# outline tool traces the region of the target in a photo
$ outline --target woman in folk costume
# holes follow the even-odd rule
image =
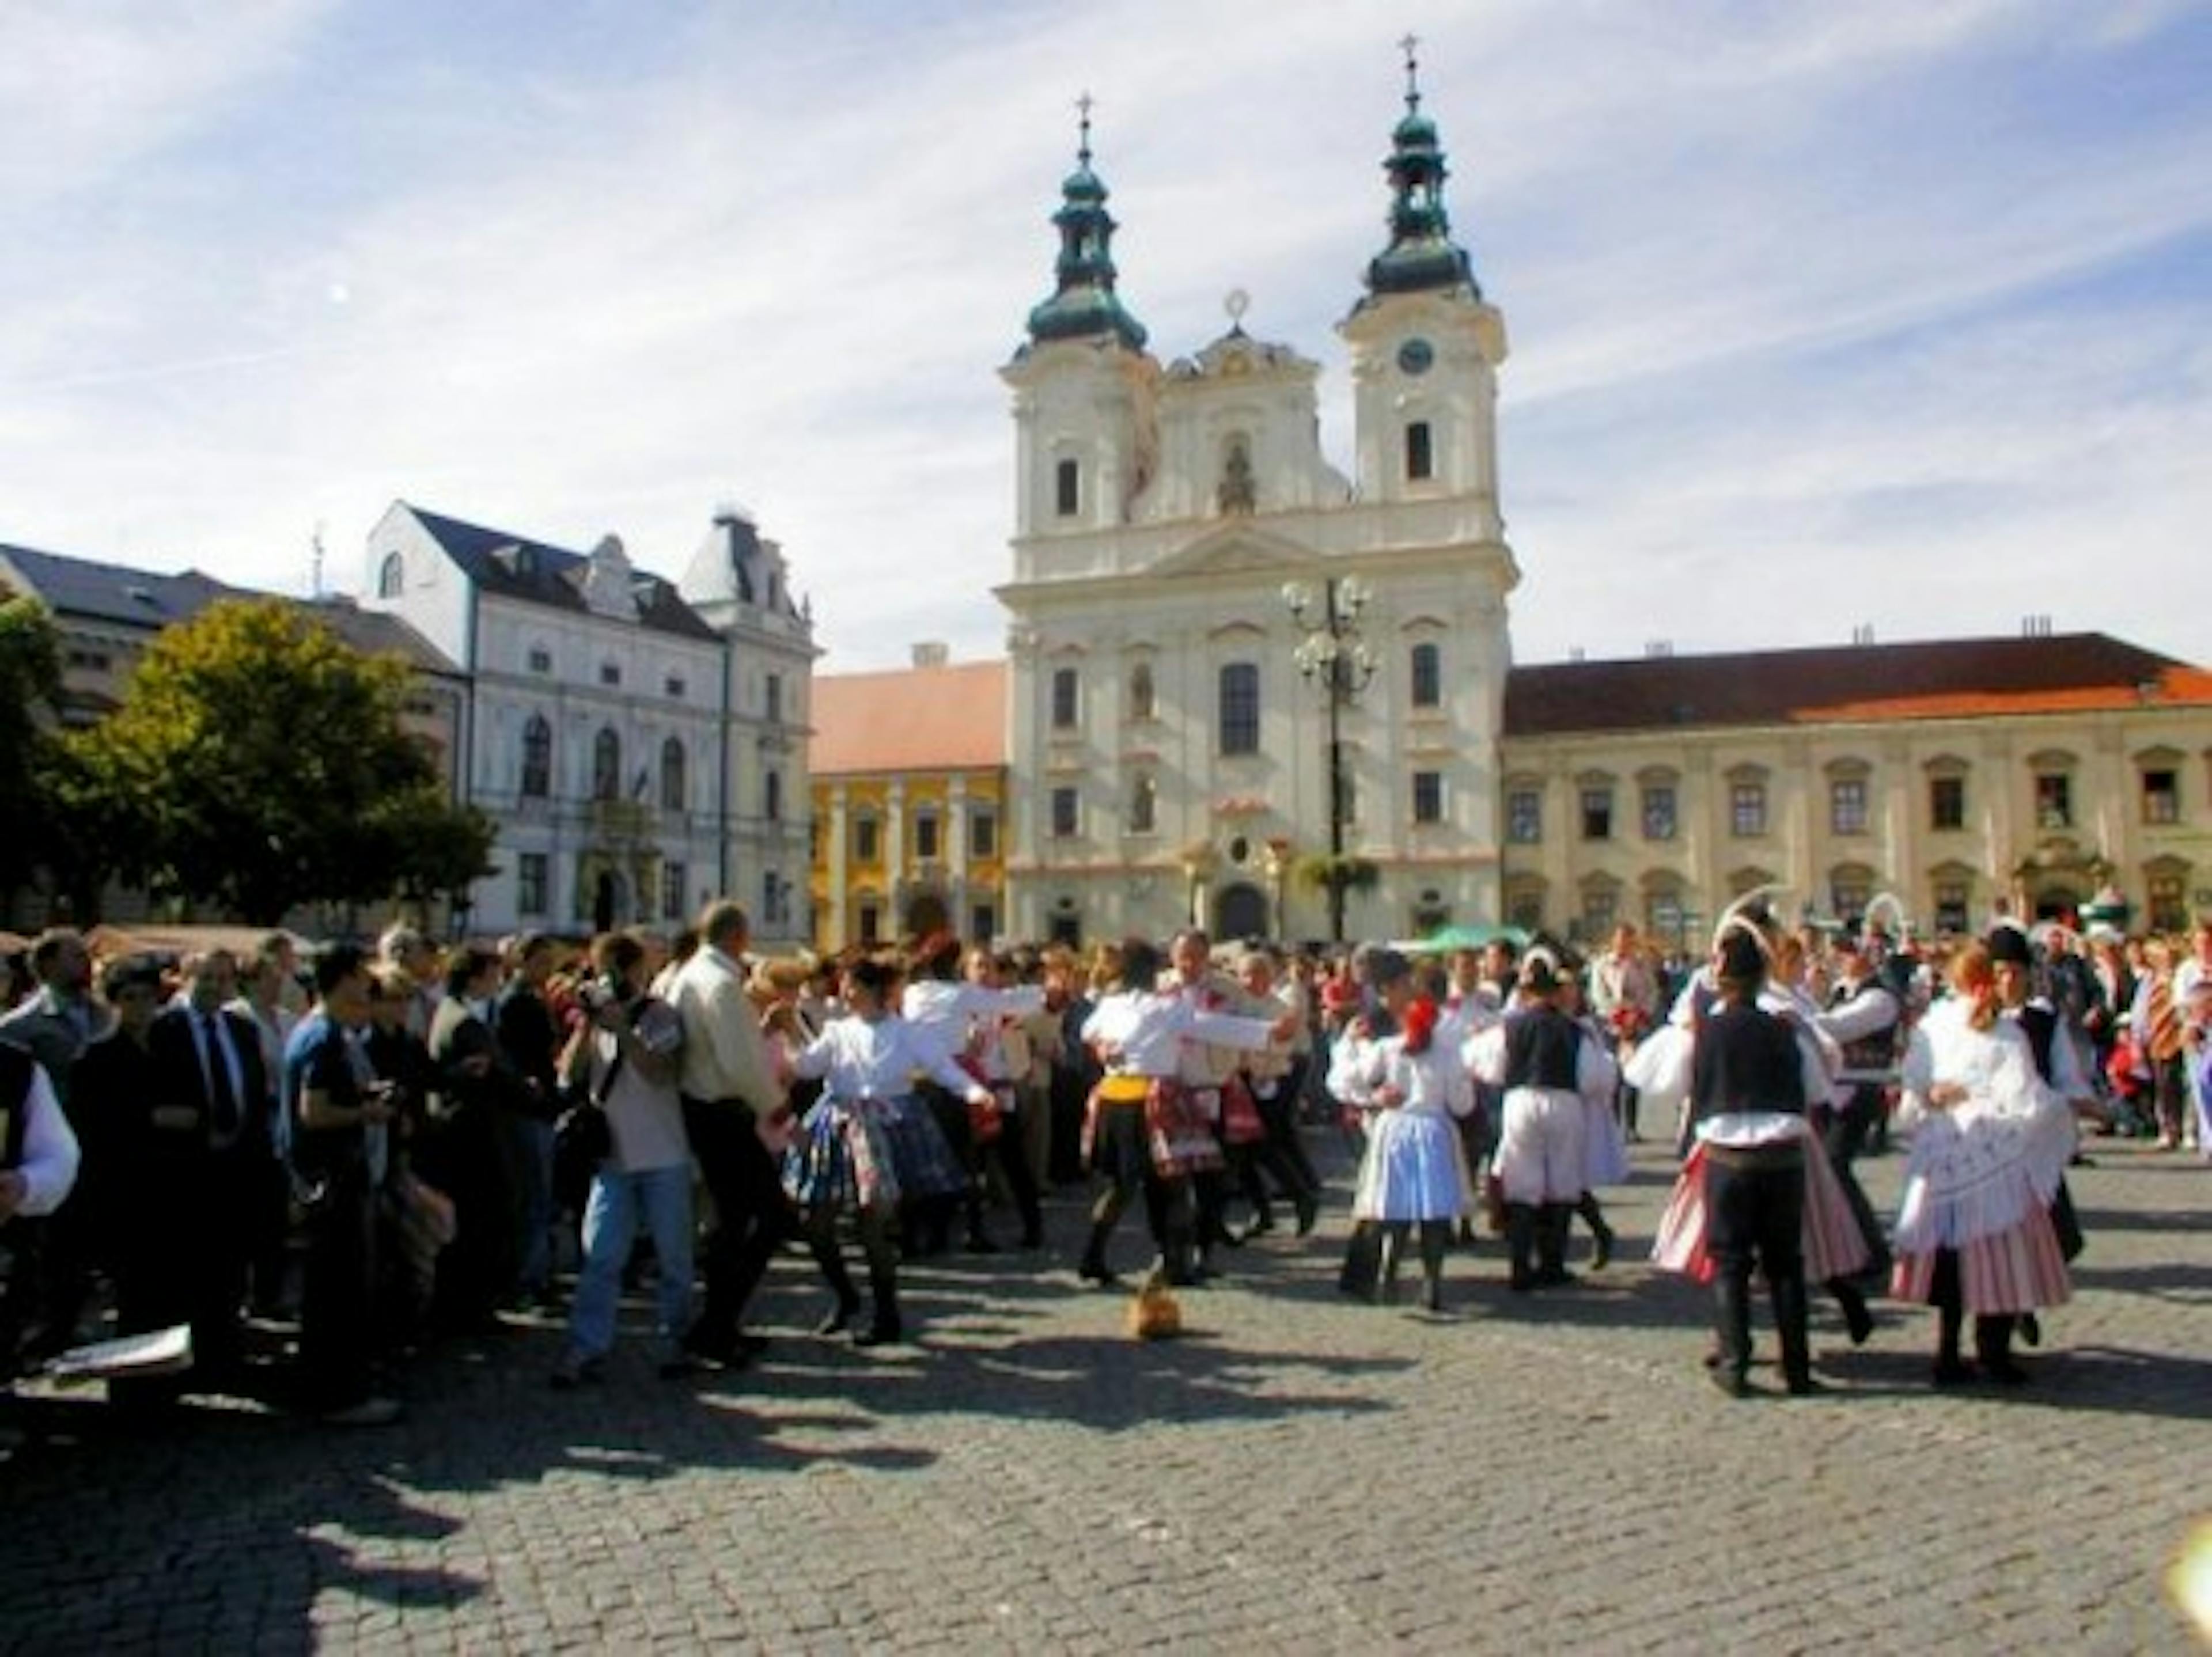
[[[1561,1005],[1565,979],[1551,951],[1537,947],[1523,958],[1519,981],[1522,1004],[1506,1016],[1501,1042],[1480,1043],[1479,1075],[1504,1089],[1501,1138],[1492,1162],[1504,1203],[1511,1289],[1516,1292],[1571,1282],[1564,1261],[1567,1228],[1586,1187],[1586,1123],[1592,1102],[1608,1111],[1619,1074],[1613,1059]]]
[[[1583,1188],[1575,1205],[1575,1212],[1589,1228],[1593,1239],[1590,1270],[1603,1270],[1610,1262],[1616,1234],[1606,1218],[1598,1192],[1601,1188],[1626,1183],[1631,1171],[1626,1134],[1617,1102],[1622,1090],[1616,1081],[1615,1099],[1601,1102],[1585,1100]],[[1582,984],[1572,974],[1564,974],[1561,990],[1562,1008],[1603,1051],[1611,1051],[1606,1030],[1583,1005]]]
[[[947,1056],[956,1059],[968,1053],[972,1028],[977,1021],[1024,1016],[1042,1010],[1045,996],[1042,986],[1001,989],[964,979],[961,942],[947,931],[926,938],[915,952],[913,974],[902,993],[900,1012]],[[943,1252],[954,1207],[964,1205],[967,1249],[972,1253],[994,1253],[997,1246],[983,1228],[977,1125],[995,1138],[1006,1126],[996,1096],[971,1119],[963,1090],[945,1092],[932,1085],[921,1093],[941,1133],[969,1175],[957,1199],[927,1204],[919,1214],[921,1253]]]
[[[1395,1298],[1397,1277],[1407,1241],[1418,1224],[1426,1310],[1442,1312],[1444,1259],[1455,1223],[1468,1207],[1457,1124],[1474,1108],[1474,1081],[1456,1047],[1437,1040],[1440,1014],[1437,1001],[1424,996],[1408,1005],[1399,1033],[1379,1044],[1368,1079],[1374,1107],[1353,1203],[1354,1219],[1378,1224],[1381,1235],[1376,1290],[1386,1303]]]
[[[2015,1385],[2027,1377],[2011,1355],[2015,1318],[2068,1300],[2071,1285],[2050,1210],[2075,1142],[2067,1102],[2039,1077],[2027,1032],[2001,1016],[2001,996],[1989,948],[1978,941],[1954,954],[1949,974],[1954,993],[1935,1005],[1915,1029],[1905,1059],[1899,1126],[1915,1129],[1893,1237],[1893,1294],[1939,1308],[1936,1384],[1956,1385],[1975,1376],[1959,1350],[1964,1316],[1974,1314],[1979,1371],[1990,1380]]]
[[[1735,1398],[1750,1393],[1750,1280],[1756,1268],[1769,1282],[1787,1390],[1798,1396],[1818,1390],[1810,1371],[1807,1277],[1840,1277],[1864,1262],[1864,1245],[1808,1125],[1808,1104],[1827,1096],[1830,1068],[1807,1014],[1787,995],[1766,992],[1773,940],[1759,920],[1738,907],[1723,919],[1709,968],[1717,998],[1693,1019],[1690,1103],[1693,1143],[1655,1242],[1654,1258],[1662,1266],[1713,1282],[1717,1353],[1710,1367],[1716,1385]]]
[[[801,1209],[809,1247],[836,1298],[819,1332],[836,1334],[852,1326],[860,1299],[836,1241],[835,1223],[839,1211],[853,1209],[867,1261],[873,1301],[872,1321],[854,1337],[859,1346],[896,1342],[903,1336],[896,1291],[897,1253],[890,1228],[901,1198],[933,1199],[963,1190],[968,1178],[913,1090],[915,1077],[927,1075],[957,1098],[988,1103],[989,1090],[967,1075],[935,1041],[890,1011],[898,973],[890,963],[868,958],[852,964],[846,974],[843,994],[849,1015],[831,1021],[792,1061],[795,1076],[822,1080],[822,1096],[810,1111],[784,1165],[784,1189]]]
[[[1193,1121],[1183,1106],[1182,1066],[1185,1042],[1200,1042],[1255,1052],[1293,1029],[1293,1014],[1273,1021],[1209,1011],[1175,989],[1160,987],[1163,960],[1156,945],[1133,938],[1121,948],[1119,988],[1102,997],[1081,1028],[1081,1038],[1099,1057],[1104,1072],[1091,1097],[1084,1131],[1085,1159],[1093,1170],[1097,1188],[1091,1232],[1079,1270],[1082,1278],[1104,1285],[1117,1282],[1107,1262],[1106,1247],[1122,1214],[1140,1189],[1166,1279],[1179,1286],[1191,1282],[1194,1219],[1189,1176],[1201,1164],[1218,1167],[1218,1149],[1206,1124]]]

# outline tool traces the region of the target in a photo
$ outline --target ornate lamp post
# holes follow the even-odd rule
[[[1303,583],[1286,584],[1281,595],[1292,619],[1305,632],[1292,655],[1301,674],[1321,690],[1325,708],[1329,858],[1325,883],[1328,892],[1331,942],[1344,942],[1344,913],[1347,870],[1344,844],[1347,804],[1340,730],[1342,712],[1362,694],[1376,671],[1376,661],[1359,635],[1358,619],[1372,596],[1369,588],[1355,577],[1329,576],[1322,582],[1319,593]]]

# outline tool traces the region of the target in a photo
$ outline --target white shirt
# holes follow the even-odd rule
[[[1123,990],[1103,998],[1082,1026],[1081,1039],[1106,1050],[1109,1068],[1122,1074],[1170,1078],[1178,1077],[1183,1044],[1187,1041],[1207,1042],[1251,1052],[1265,1048],[1272,1036],[1273,1021],[1206,1011],[1177,993]]]
[[[1455,1047],[1444,1042],[1441,1023],[1426,1049],[1417,1054],[1406,1052],[1403,1035],[1390,1037],[1381,1042],[1379,1087],[1395,1090],[1401,1098],[1395,1108],[1407,1113],[1464,1117],[1472,1113],[1475,1102],[1473,1079]]]
[[[15,1170],[25,1180],[25,1198],[15,1211],[16,1217],[38,1217],[53,1213],[66,1198],[75,1184],[80,1163],[80,1145],[63,1112],[44,1066],[33,1061],[30,1066],[30,1081],[21,1099],[11,1106],[26,1113],[21,1160]]]
[[[781,1094],[774,1082],[757,1013],[747,993],[744,977],[736,963],[718,949],[703,945],[676,975],[667,1000],[678,1014],[683,1036],[678,1084],[683,1095],[705,1102],[738,1098],[763,1115],[781,1104]]]
[[[916,1075],[927,1076],[963,1099],[989,1094],[959,1066],[935,1038],[906,1019],[886,1015],[872,1020],[854,1015],[835,1019],[793,1059],[796,1076],[823,1080],[825,1097],[845,1101],[901,1097],[912,1094]]]

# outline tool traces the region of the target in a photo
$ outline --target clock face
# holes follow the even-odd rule
[[[1434,361],[1434,350],[1429,341],[1414,337],[1402,343],[1397,353],[1397,363],[1402,373],[1411,376],[1418,376],[1428,371]]]

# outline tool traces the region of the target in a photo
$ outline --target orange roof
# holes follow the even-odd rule
[[[811,773],[817,776],[998,768],[1006,764],[1006,663],[996,660],[845,675],[816,676],[812,681]]]

